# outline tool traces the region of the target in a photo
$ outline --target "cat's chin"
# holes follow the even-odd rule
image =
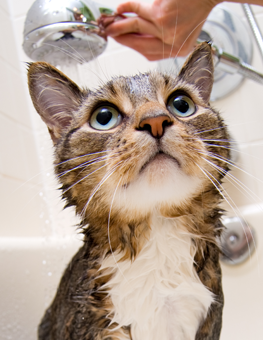
[[[151,177],[156,176],[158,177],[154,179],[161,180],[163,176],[167,175],[166,173],[171,171],[173,167],[177,168],[180,167],[180,162],[175,158],[161,151],[159,152],[158,152],[147,161],[141,168],[139,173],[140,175],[146,172],[149,172],[148,176]]]
[[[189,175],[185,173],[181,166],[179,161],[173,157],[161,152],[151,157],[141,168],[136,178],[131,182],[121,187],[117,191],[114,203],[115,207],[130,211],[143,212],[149,212],[161,206],[180,206],[186,203],[202,190],[203,180],[197,175]]]

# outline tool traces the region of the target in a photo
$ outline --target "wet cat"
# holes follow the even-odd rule
[[[46,63],[30,63],[28,75],[30,92],[35,108],[47,125],[55,148],[55,168],[67,206],[73,205],[80,216],[85,243],[69,264],[61,280],[55,299],[46,312],[39,327],[39,340],[83,340],[122,339],[145,340],[219,340],[222,320],[223,298],[217,240],[222,230],[219,186],[228,169],[226,164],[229,157],[229,135],[220,115],[211,108],[209,100],[213,82],[213,64],[210,44],[203,43],[195,49],[177,76],[152,72],[130,77],[116,77],[96,91],[82,90],[62,73]]]

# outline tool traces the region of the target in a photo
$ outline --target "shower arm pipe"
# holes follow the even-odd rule
[[[212,52],[214,56],[215,60],[215,66],[221,67],[220,68],[220,69],[227,73],[231,74],[235,74],[237,73],[245,77],[263,85],[263,74],[257,71],[255,68],[248,64],[244,62],[239,58],[225,52],[224,51],[213,44],[212,45]],[[198,44],[202,42],[201,40],[197,40]]]
[[[259,83],[263,85],[263,74],[257,71],[255,68],[248,64],[244,62],[239,58],[227,53],[213,45],[212,51],[213,50],[214,55],[220,64],[220,68],[226,72],[232,74],[238,73],[239,74],[243,76]]]
[[[263,38],[259,27],[255,17],[253,13],[252,8],[249,4],[245,3],[246,4],[242,4],[243,9],[248,21],[254,36],[260,52],[262,60],[263,60]]]

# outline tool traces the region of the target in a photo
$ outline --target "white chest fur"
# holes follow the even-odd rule
[[[177,225],[173,220],[156,217],[152,221],[151,236],[140,253],[133,262],[129,261],[117,262],[121,255],[112,255],[103,261],[102,268],[108,268],[109,272],[114,272],[115,274],[108,284],[110,288],[110,294],[114,307],[114,316],[113,321],[122,326],[131,325],[132,340],[194,340],[200,323],[206,316],[213,299],[213,295],[200,281],[193,267],[193,260],[195,253],[195,249],[191,239],[191,235],[183,228]]]

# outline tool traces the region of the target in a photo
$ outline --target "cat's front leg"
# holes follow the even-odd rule
[[[224,302],[224,298],[222,288],[222,283],[221,270],[219,260],[219,251],[217,246],[213,244],[207,245],[207,257],[204,261],[202,268],[198,273],[199,277],[202,282],[208,289],[214,293],[214,298],[215,300],[212,304],[209,310],[206,318],[202,324],[201,324],[196,336],[195,340],[219,340],[221,331],[222,323],[222,314]],[[203,256],[206,257],[206,255]]]
[[[222,312],[223,304],[221,303],[213,303],[210,309],[210,311],[206,319],[199,330],[196,335],[196,339],[194,340],[219,340],[220,338],[221,329],[222,325]]]

